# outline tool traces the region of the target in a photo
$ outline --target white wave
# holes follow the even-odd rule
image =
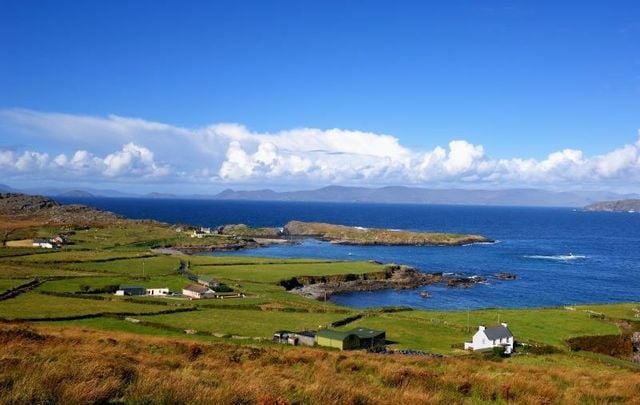
[[[362,227],[358,226],[357,226],[353,227],[353,228],[364,231],[368,230],[369,228]]]
[[[567,255],[530,255],[524,256],[525,258],[545,260],[566,261],[579,260],[589,258],[585,255],[579,255],[569,254]]]
[[[462,245],[463,247],[466,246],[483,245],[491,245],[496,244],[501,242],[499,241],[493,241],[491,242],[476,242],[464,244]]]

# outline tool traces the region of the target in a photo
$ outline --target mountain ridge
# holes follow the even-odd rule
[[[554,191],[531,188],[491,189],[440,189],[403,186],[365,187],[332,185],[309,190],[276,191],[268,188],[252,190],[236,190],[229,188],[215,194],[178,194],[158,192],[141,193],[137,194],[112,190],[103,190],[88,188],[54,189],[56,188],[20,190],[3,184],[4,189],[18,192],[55,197],[80,198],[143,198],[166,199],[201,199],[251,201],[329,202],[342,203],[424,204],[443,205],[529,206],[580,208],[603,201],[613,201],[640,198],[640,195],[629,193],[625,194],[605,191]]]

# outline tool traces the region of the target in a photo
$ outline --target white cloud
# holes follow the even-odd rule
[[[429,186],[435,185],[460,186],[468,185],[496,187],[520,186],[557,187],[580,184],[603,188],[640,180],[640,140],[601,155],[589,157],[576,148],[552,152],[544,159],[517,157],[506,159],[492,159],[483,146],[456,139],[444,147],[438,146],[428,151],[412,150],[403,146],[395,136],[353,130],[300,128],[271,133],[254,132],[239,124],[224,123],[189,129],[141,119],[116,116],[98,117],[44,113],[27,110],[0,110],[0,137],[13,137],[28,146],[26,151],[0,150],[0,173],[31,175],[35,178],[46,179],[63,171],[67,175],[87,178],[94,176],[112,181],[123,178],[144,181],[160,178],[176,182],[282,185],[309,187],[324,184],[392,185],[397,184]]]
[[[132,143],[123,146],[121,150],[110,154],[102,158],[95,156],[86,150],[78,150],[70,158],[61,153],[52,159],[45,153],[26,151],[18,155],[11,151],[0,151],[0,167],[10,174],[32,174],[46,179],[49,176],[57,176],[62,172],[78,176],[91,176],[147,178],[166,176],[169,172],[168,166],[158,164],[154,161],[153,154],[150,150]]]

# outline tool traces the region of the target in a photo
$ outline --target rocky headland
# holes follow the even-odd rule
[[[48,197],[13,193],[0,193],[0,217],[4,217],[9,221],[14,222],[23,220],[26,221],[39,222],[45,224],[76,224],[83,225],[113,223],[125,221],[125,219],[118,215],[113,213],[82,205],[73,204],[67,205],[63,205]]]
[[[395,289],[399,290],[414,289],[428,285],[441,283],[453,288],[457,287],[467,288],[479,283],[486,282],[486,278],[478,276],[467,277],[458,275],[445,275],[441,273],[425,273],[413,267],[402,265],[392,265],[385,265],[383,270],[379,272],[316,277],[310,276],[296,277],[281,281],[280,285],[292,293],[308,298],[320,300],[339,294],[354,292],[374,291],[388,289]]]
[[[626,200],[621,200],[600,202],[588,205],[582,209],[585,211],[592,211],[615,212],[640,212],[640,199],[624,199]]]

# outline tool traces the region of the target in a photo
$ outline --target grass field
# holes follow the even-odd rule
[[[109,301],[89,299],[60,297],[40,294],[37,292],[29,292],[12,299],[0,302],[0,318],[12,320],[13,319],[36,318],[45,320],[52,317],[62,317],[83,315],[101,313],[118,313],[122,312],[135,313],[157,312],[167,308],[161,306],[140,304],[125,301],[115,298]]]
[[[0,279],[0,293],[30,281],[29,279]]]
[[[300,330],[317,329],[321,326],[327,326],[332,322],[345,318],[349,314],[291,312],[252,310],[214,309],[206,309],[192,312],[164,315],[144,316],[139,319],[175,326],[184,329],[192,329],[225,334],[268,338],[277,330]]]
[[[280,264],[254,264],[207,266],[205,265],[193,266],[193,272],[200,274],[206,274],[225,279],[240,281],[246,281],[270,283],[276,283],[281,280],[299,276],[318,276],[340,274],[359,274],[380,271],[382,271],[383,266],[373,263],[367,262],[337,262],[315,263],[300,263],[295,261],[291,263],[284,262]]]

